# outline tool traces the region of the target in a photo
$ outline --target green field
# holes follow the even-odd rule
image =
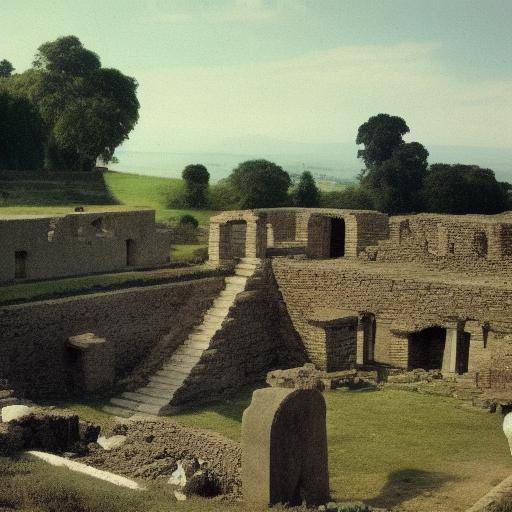
[[[501,416],[463,407],[456,399],[390,389],[381,391],[357,392],[338,391],[326,393],[330,480],[333,497],[338,501],[352,499],[362,500],[376,506],[387,507],[402,506],[403,510],[419,512],[452,511],[464,510],[511,472],[512,462],[507,442],[501,431]],[[200,408],[181,414],[172,418],[187,425],[215,430],[235,440],[239,440],[242,413],[250,401],[250,393],[244,393],[238,398],[216,405]],[[113,421],[96,406],[85,404],[70,404],[82,418],[104,424]],[[148,506],[147,511],[160,510],[156,504],[159,500],[157,492]],[[195,510],[192,504],[176,504],[172,510]],[[224,510],[224,504],[215,509],[210,504],[197,510]]]
[[[140,207],[149,207],[156,210],[156,217],[158,222],[169,224],[177,222],[182,214],[188,213],[194,215],[202,226],[206,226],[211,215],[216,212],[204,210],[184,210],[167,208],[168,201],[172,198],[177,196],[183,186],[183,181],[175,178],[166,178],[114,172],[106,172],[104,176],[104,185],[106,193],[99,197],[111,198],[115,204],[85,203],[79,199],[69,199],[75,197],[66,190],[60,190],[58,182],[54,184],[54,188],[43,191],[37,189],[37,183],[30,187],[24,187],[23,182],[19,182],[19,188],[11,192],[10,199],[0,201],[0,215],[6,214],[59,214],[71,212],[76,205],[85,205],[86,210],[95,211],[106,209],[130,209]]]

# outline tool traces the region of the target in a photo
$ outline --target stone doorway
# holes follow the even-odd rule
[[[330,223],[330,258],[337,258],[345,256],[345,223],[344,219],[338,218],[331,218]]]
[[[126,266],[134,266],[135,264],[135,253],[136,245],[134,240],[132,239],[127,239],[126,242]]]
[[[230,221],[220,226],[220,259],[223,260],[238,259],[246,257],[247,222],[242,220],[238,221]]]
[[[409,338],[409,369],[421,368],[427,370],[441,370],[443,366],[443,355],[445,350],[446,338],[446,329],[437,326],[424,329],[418,332],[412,333]]]
[[[14,275],[15,279],[25,279],[27,276],[27,251],[15,251],[15,271]]]
[[[360,321],[362,325],[363,335],[363,364],[373,363],[374,359],[375,348],[376,330],[376,322],[375,315],[369,313],[363,315]]]

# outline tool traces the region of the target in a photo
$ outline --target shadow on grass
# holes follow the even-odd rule
[[[371,506],[392,508],[417,496],[423,495],[441,487],[448,482],[457,480],[457,477],[445,473],[433,472],[415,469],[403,469],[391,473],[386,484],[376,498],[367,501]]]

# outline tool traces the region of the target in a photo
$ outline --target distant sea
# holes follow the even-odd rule
[[[181,173],[185,165],[199,163],[205,165],[209,172],[212,182],[227,177],[238,164],[247,160],[263,158],[274,162],[290,173],[299,173],[309,169],[316,177],[329,178],[333,181],[344,182],[350,182],[355,180],[358,170],[357,160],[353,169],[346,168],[338,161],[326,159],[316,159],[310,156],[302,157],[298,155],[287,156],[279,155],[272,155],[238,154],[208,153],[169,153],[126,151],[119,151],[115,153],[120,163],[108,165],[109,169],[125,172],[164,177],[181,177]]]

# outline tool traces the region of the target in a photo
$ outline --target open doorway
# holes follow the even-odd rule
[[[376,328],[376,324],[375,315],[369,313],[363,315],[361,321],[363,329],[363,364],[373,363],[374,359],[375,348]]]
[[[135,251],[136,245],[134,240],[132,239],[127,239],[126,242],[126,266],[134,266],[136,261],[135,256]]]
[[[409,353],[409,366],[411,369],[420,368],[427,370],[442,369],[444,351],[446,340],[446,329],[439,327],[430,327],[414,333],[410,334]]]
[[[336,218],[330,218],[330,258],[337,258],[345,256],[345,223],[344,219]]]
[[[15,273],[14,275],[15,279],[25,279],[27,276],[27,251],[15,251]]]
[[[239,221],[230,221],[220,226],[220,231],[219,254],[221,260],[239,259],[246,257],[246,247],[247,225],[246,221],[241,220]]]
[[[467,332],[462,332],[458,337],[457,341],[456,364],[456,372],[459,374],[464,374],[468,372],[469,366],[470,340],[471,334]]]

